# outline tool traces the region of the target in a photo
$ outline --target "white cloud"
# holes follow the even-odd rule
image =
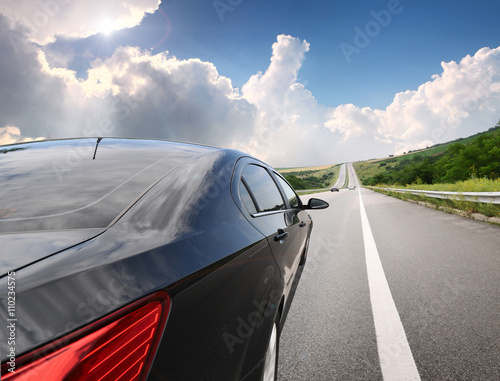
[[[317,160],[332,160],[330,146],[333,142],[334,134],[329,133],[324,127],[326,112],[326,107],[318,103],[310,91],[306,89],[304,85],[298,82],[298,73],[305,58],[305,54],[309,49],[309,43],[290,36],[280,35],[272,47],[272,55],[270,64],[265,73],[259,73],[252,76],[242,89],[242,97],[255,106],[258,111],[257,117],[254,122],[253,135],[245,142],[239,143],[242,149],[278,166],[287,165],[300,165],[299,162],[313,162]]]
[[[248,101],[238,96],[238,91],[232,87],[231,81],[226,77],[219,75],[214,65],[197,59],[179,60],[164,53],[154,55],[133,47],[123,47],[116,50],[109,59],[93,61],[88,72],[88,79],[84,81],[77,79],[75,72],[62,68],[53,68],[49,66],[42,51],[38,51],[37,58],[42,76],[47,76],[64,87],[63,95],[58,100],[60,108],[58,115],[58,119],[50,129],[52,136],[100,136],[105,135],[137,137],[165,138],[174,140],[191,141],[220,146],[228,146],[234,141],[244,140],[252,131],[255,109]],[[47,114],[46,120],[54,118]]]
[[[96,33],[133,27],[139,24],[146,13],[153,13],[159,6],[161,0],[109,0],[105,1],[97,0],[43,0],[33,1],[3,0],[0,4],[0,12],[7,16],[13,23],[19,23],[26,28],[30,40],[43,45],[54,41],[57,36],[76,38],[87,37]]]
[[[88,74],[88,80],[80,84],[90,99],[100,98],[107,102],[109,111],[106,116],[112,122],[114,131],[120,135],[156,137],[200,142],[207,144],[227,146],[232,142],[245,139],[251,132],[255,109],[248,101],[238,96],[229,79],[219,74],[213,64],[196,59],[180,60],[174,57],[168,57],[166,53],[152,55],[137,48],[125,47],[117,50],[109,59],[94,62]]]
[[[23,135],[32,136],[65,137],[105,135],[161,138],[190,141],[227,147],[235,141],[245,140],[252,132],[255,109],[248,101],[238,96],[238,90],[233,87],[229,78],[219,75],[214,65],[197,59],[179,60],[164,53],[152,55],[137,48],[125,47],[117,49],[110,58],[92,61],[87,80],[77,79],[74,71],[50,66],[41,50],[28,43],[26,33],[20,28],[13,30],[0,14],[0,50],[4,53],[0,57],[2,98],[0,104],[0,126],[16,126],[21,129]],[[14,46],[7,36],[12,32],[21,37]]]
[[[8,126],[4,127],[0,127],[0,145],[10,144],[18,142],[21,133],[20,132],[19,128],[18,128],[14,126]]]
[[[324,125],[333,131],[337,131],[341,133],[344,141],[369,134],[373,136],[376,132],[377,124],[377,115],[373,110],[367,107],[363,108],[359,108],[352,104],[345,104],[337,107],[329,112],[329,119]]]
[[[65,107],[65,99],[67,95],[67,86],[60,78],[54,77],[45,72],[38,58],[39,54],[37,48],[27,41],[25,31],[20,27],[12,28],[5,18],[0,14],[0,67],[0,126],[15,126],[21,129],[24,136],[47,136],[54,133],[58,128],[63,129],[64,119],[64,114],[71,114],[72,110]],[[12,35],[16,36],[16,40],[11,39]]]
[[[242,91],[244,97],[253,103],[261,103],[263,107],[265,103],[268,108],[281,107],[284,100],[291,88],[296,82],[299,70],[305,57],[305,53],[309,50],[309,43],[293,37],[284,35],[279,35],[276,42],[272,46],[273,53],[271,58],[271,62],[267,70],[264,74],[260,73],[253,75],[243,87]],[[275,101],[278,103],[269,105],[267,101]]]
[[[26,137],[22,137],[20,129],[14,126],[8,126],[10,125],[4,127],[0,127],[0,145],[4,145],[17,143],[38,140],[43,140],[43,137],[34,138]]]
[[[325,125],[331,129],[341,132],[346,140],[362,135],[371,135],[380,141],[393,142],[392,149],[397,153],[427,146],[467,136],[486,129],[496,124],[500,115],[500,49],[481,48],[474,56],[467,56],[458,63],[454,62],[442,63],[443,72],[433,76],[432,80],[420,86],[417,90],[398,93],[391,104],[384,110],[365,108],[361,109],[353,105],[343,105],[330,110],[330,119]]]

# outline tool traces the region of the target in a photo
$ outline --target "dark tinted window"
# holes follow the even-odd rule
[[[155,183],[171,170],[182,163],[211,149],[161,141],[147,141],[128,139],[105,139],[100,140],[96,139],[82,139],[38,142],[0,147],[0,233],[27,231],[98,228],[106,227],[123,211]]]
[[[291,208],[295,208],[299,207],[299,201],[297,196],[293,189],[289,186],[287,182],[280,177],[280,176],[276,174],[276,178],[277,177],[280,184],[280,185],[284,191],[287,198],[291,207]]]
[[[255,165],[247,165],[244,169],[242,175],[242,181],[247,185],[255,200],[257,202],[258,212],[265,212],[284,209],[285,205],[280,193],[275,183],[265,168]]]

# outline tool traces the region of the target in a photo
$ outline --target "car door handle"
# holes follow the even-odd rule
[[[288,234],[288,232],[286,232],[282,229],[278,229],[278,233],[274,238],[275,241],[280,241],[286,238]]]
[[[306,225],[306,223],[302,221],[301,221],[299,225],[301,227],[307,226]]]

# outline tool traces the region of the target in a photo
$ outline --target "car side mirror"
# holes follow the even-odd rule
[[[304,206],[304,209],[325,209],[329,207],[329,204],[326,202],[320,199],[314,198],[310,198],[307,204],[307,205]]]

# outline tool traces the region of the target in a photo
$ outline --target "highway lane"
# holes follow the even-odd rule
[[[400,354],[397,346],[379,353],[370,296],[360,212],[360,192],[385,275],[421,380],[500,380],[500,374],[500,228],[405,202],[358,187],[356,191],[343,189],[339,192],[328,192],[315,195],[331,203],[329,209],[310,212],[314,220],[314,227],[307,264],[302,274],[281,338],[280,347],[279,380],[384,380],[380,359],[397,358]],[[357,180],[349,167],[351,184]]]
[[[334,187],[340,188],[344,186],[346,177],[346,169],[347,165],[346,164],[342,164],[340,167],[339,175],[337,179],[337,180],[333,186]]]

